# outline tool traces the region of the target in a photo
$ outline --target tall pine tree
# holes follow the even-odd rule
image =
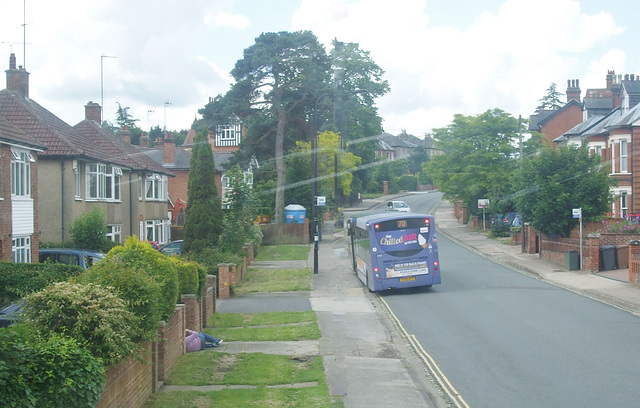
[[[185,219],[183,251],[188,252],[199,252],[206,248],[216,246],[222,231],[223,215],[215,181],[215,166],[211,147],[208,141],[208,128],[203,128],[194,139],[190,168],[188,186],[188,203],[185,212]]]

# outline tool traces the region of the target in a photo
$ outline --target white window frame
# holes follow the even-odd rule
[[[621,139],[619,145],[619,150],[620,156],[619,154],[620,162],[620,173],[627,173],[628,171],[628,144],[627,140],[623,139]]]
[[[628,213],[628,192],[623,190],[620,194],[620,217],[624,219],[625,219]]]
[[[167,201],[167,187],[168,181],[166,176],[158,174],[148,174],[145,179],[145,197],[147,201]]]
[[[30,152],[19,150],[14,150],[12,147],[11,152],[11,193],[12,197],[22,197],[26,198],[31,197],[31,163],[35,161]]]
[[[229,189],[230,187],[230,179],[225,173],[221,178],[221,185],[223,189]]]
[[[160,244],[168,243],[169,232],[170,225],[170,221],[165,219],[165,220],[160,219],[152,220],[146,220],[144,223],[144,240],[149,241],[154,241]]]
[[[75,186],[75,198],[76,200],[80,200],[82,199],[81,176],[81,171],[79,163],[75,160],[73,163],[74,176]]]
[[[12,258],[14,263],[31,263],[31,236],[12,237]]]
[[[117,243],[121,243],[122,231],[122,226],[120,225],[108,225],[107,228],[107,238],[108,238],[113,242]]]
[[[122,169],[116,166],[108,165],[101,163],[86,163],[85,167],[86,189],[86,199],[88,200],[121,202],[121,185]]]
[[[220,140],[225,140],[229,141],[236,140],[241,133],[241,123],[230,124],[218,125],[216,128],[216,134]]]

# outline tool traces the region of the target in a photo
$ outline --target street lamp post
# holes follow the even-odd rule
[[[318,274],[318,259],[319,237],[317,206],[318,193],[317,189],[318,169],[317,157],[318,151],[318,127],[317,110],[320,100],[325,97],[333,94],[330,93],[320,95],[317,99],[314,106],[313,117],[314,124],[313,131],[313,135],[311,139],[312,159],[312,191],[313,197],[312,206],[312,210],[314,238],[314,274]]]

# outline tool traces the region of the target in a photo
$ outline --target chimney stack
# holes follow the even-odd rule
[[[567,80],[568,85],[567,86],[566,97],[567,95],[567,102],[571,102],[569,101],[574,100],[580,102],[580,95],[581,91],[579,85],[579,81],[580,80],[577,79],[573,80]]]
[[[131,138],[130,133],[128,126],[123,126],[120,130],[119,134],[122,139],[128,144],[132,143],[130,141]]]
[[[142,133],[139,139],[139,143],[140,147],[145,147],[145,148],[149,147],[149,138],[147,134],[143,132]]]
[[[29,93],[29,73],[21,66],[16,69],[16,58],[14,53],[11,53],[10,58],[10,65],[9,69],[5,71],[6,73],[6,88],[9,90],[18,92],[28,99]]]
[[[89,101],[85,107],[85,119],[94,121],[99,124],[101,124],[101,109],[100,105],[91,101]]]
[[[171,165],[175,164],[175,141],[172,136],[169,132],[165,132],[163,147],[164,153],[164,165],[171,164]]]
[[[612,87],[615,82],[616,77],[615,74],[615,70],[609,70],[606,77],[606,88],[607,90],[611,90]]]

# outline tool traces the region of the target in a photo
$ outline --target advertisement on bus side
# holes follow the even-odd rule
[[[386,278],[406,277],[407,276],[424,275],[429,273],[427,265],[427,261],[414,261],[412,262],[402,262],[392,263],[388,265],[385,265]]]

